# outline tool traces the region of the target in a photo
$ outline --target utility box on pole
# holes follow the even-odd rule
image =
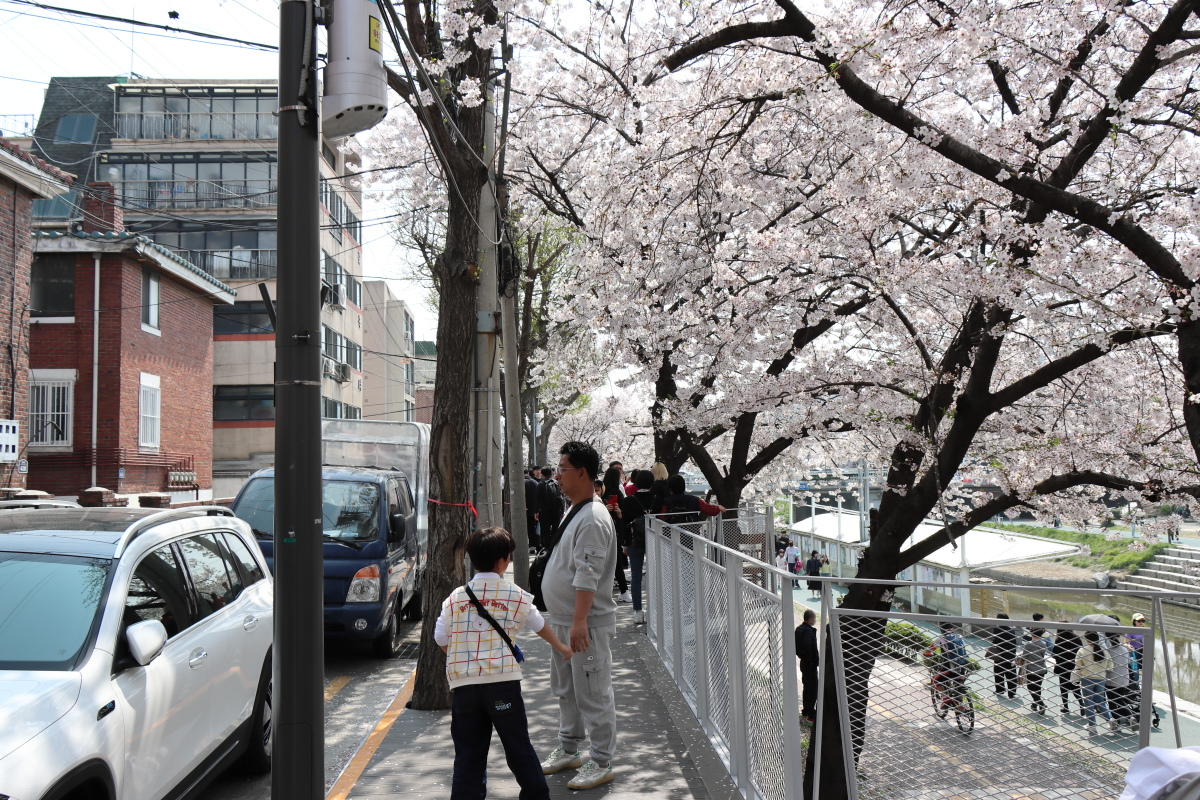
[[[387,111],[386,75],[383,63],[383,29],[379,5],[373,0],[335,0],[329,8],[328,37],[328,59],[324,74],[322,114],[323,134],[330,139],[348,136],[370,128],[382,121]]]

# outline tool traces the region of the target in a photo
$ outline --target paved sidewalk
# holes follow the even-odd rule
[[[631,606],[621,605],[618,612],[618,632],[613,644],[614,679],[618,716],[618,746],[614,761],[615,781],[590,790],[575,792],[565,786],[575,770],[547,776],[551,797],[606,798],[612,800],[651,798],[666,800],[725,800],[737,794],[711,746],[697,731],[694,717],[645,642],[643,626],[633,626]],[[348,796],[348,800],[420,800],[449,797],[454,757],[449,711],[436,712],[407,709],[401,713]],[[554,654],[541,639],[525,631],[517,640],[527,657],[523,665],[523,694],[529,716],[531,739],[542,757],[557,745],[558,703],[549,691],[549,658]],[[517,800],[519,788],[506,766],[499,738],[493,737],[488,769],[488,797]]]

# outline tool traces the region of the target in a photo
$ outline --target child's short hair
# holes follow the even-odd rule
[[[466,549],[473,566],[477,572],[484,572],[491,571],[497,562],[512,555],[515,549],[515,542],[508,530],[498,527],[490,527],[476,530],[468,537]]]

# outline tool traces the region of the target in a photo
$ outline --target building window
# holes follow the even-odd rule
[[[28,424],[30,445],[57,446],[71,446],[72,436],[74,370],[31,370],[30,375]]]
[[[322,416],[326,418],[341,418],[341,413],[342,403],[331,398],[322,397]]]
[[[142,372],[140,378],[139,425],[139,447],[156,448],[160,446],[161,400],[160,377]]]
[[[265,334],[274,333],[265,303],[260,301],[244,302],[238,301],[231,306],[214,306],[214,334]]]
[[[54,142],[56,144],[71,143],[88,144],[92,143],[96,128],[97,116],[89,113],[83,114],[70,114],[64,115],[60,118]]]
[[[344,341],[344,346],[345,362],[358,371],[362,372],[362,349],[358,344],[347,338]]]
[[[220,385],[214,387],[213,419],[217,421],[269,420],[275,420],[274,387],[270,385],[227,386]]]
[[[75,265],[75,256],[71,254],[61,254],[47,255],[43,254],[34,256],[31,269],[30,317],[68,317],[74,315]]]
[[[328,326],[323,326],[323,355],[338,362],[345,362],[345,343],[346,341],[342,335]]]
[[[142,286],[142,324],[155,329],[160,328],[159,321],[160,297],[161,288],[159,276],[149,267],[143,267]]]
[[[321,141],[321,155],[332,170],[337,171],[337,156],[325,141]]]
[[[404,402],[405,412],[404,420],[410,422],[415,421],[415,406],[413,402],[405,400]]]
[[[348,419],[361,419],[361,408],[346,404],[342,404],[343,412],[343,418]]]
[[[67,219],[77,215],[74,212],[78,191],[69,191],[50,198],[33,200],[32,215],[37,218],[52,219]]]

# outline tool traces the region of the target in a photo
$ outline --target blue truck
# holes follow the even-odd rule
[[[326,639],[368,640],[378,658],[395,658],[399,652],[401,619],[420,619],[422,586],[428,551],[428,462],[429,426],[421,423],[353,420],[324,420],[322,435],[323,484],[324,626]],[[251,526],[269,565],[273,568],[274,469],[263,469],[252,474],[233,502],[232,511]]]

